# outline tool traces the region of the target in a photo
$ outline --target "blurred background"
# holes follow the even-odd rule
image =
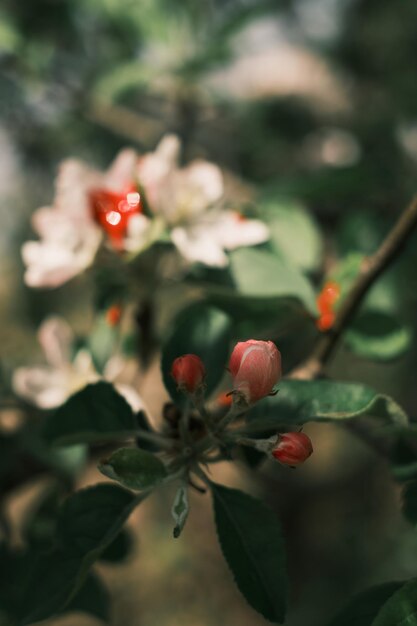
[[[412,0],[272,0],[34,0],[30,2],[0,2],[0,362],[7,375],[17,365],[40,358],[35,331],[47,313],[61,313],[82,333],[91,318],[92,294],[82,279],[51,292],[26,289],[19,247],[30,236],[30,216],[36,208],[51,201],[56,168],[62,159],[73,155],[105,168],[119,148],[129,144],[141,152],[151,150],[166,132],[177,132],[184,143],[184,160],[200,156],[220,164],[241,195],[256,193],[267,199],[297,200],[308,209],[325,236],[325,269],[335,257],[354,251],[370,253],[416,190],[417,156],[417,4]],[[324,626],[333,613],[354,593],[374,583],[409,577],[417,571],[417,536],[400,517],[398,491],[385,464],[353,436],[332,425],[309,426],[316,454],[297,473],[266,465],[255,476],[221,465],[218,476],[227,484],[238,484],[264,497],[283,519],[292,585],[288,626]],[[171,539],[169,508],[162,492],[135,514],[130,523],[134,534],[134,553],[123,565],[100,565],[114,601],[112,624],[139,626],[207,626],[263,623],[239,595],[221,558],[214,533],[209,497],[194,495],[188,527],[178,542]],[[408,352],[391,362],[372,363],[340,349],[329,373],[344,380],[359,380],[395,397],[413,416],[416,408],[415,388],[416,352],[414,343]],[[411,247],[407,266],[394,266],[390,279],[401,289],[396,304],[410,329],[416,325],[415,253]],[[141,389],[151,407],[157,409],[162,390],[157,363]],[[17,495],[14,512],[17,521],[28,502],[28,491]],[[91,624],[92,618],[70,616],[53,623]],[[99,474],[93,467],[82,482],[98,482]],[[32,484],[31,499],[40,485]]]

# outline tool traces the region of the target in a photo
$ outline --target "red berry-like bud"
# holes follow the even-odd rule
[[[180,389],[193,394],[203,383],[206,373],[204,365],[201,359],[197,355],[191,354],[186,354],[175,359],[172,365],[171,374]]]
[[[321,331],[328,331],[333,325],[336,317],[334,310],[335,305],[340,296],[340,286],[335,281],[327,281],[324,285],[320,293],[317,298],[317,305],[320,315],[316,322],[317,328]]]
[[[121,248],[126,235],[130,218],[134,215],[142,213],[143,209],[140,195],[137,190],[136,185],[132,185],[122,192],[115,192],[104,189],[95,189],[90,192],[90,201],[95,219],[104,230],[115,248]]]
[[[294,467],[301,464],[307,460],[313,451],[312,443],[309,437],[302,432],[291,432],[289,433],[279,434],[277,443],[271,452],[274,458],[284,465],[288,465]]]
[[[237,343],[232,353],[229,364],[229,368],[233,378],[234,386],[234,391],[239,392],[244,398],[248,404],[250,404],[268,395],[273,391],[273,387],[277,384],[281,377],[281,355],[274,343],[270,341],[247,340],[249,341]]]
[[[118,305],[113,305],[107,310],[106,315],[106,320],[109,325],[113,327],[118,325],[120,321],[122,313],[122,308]]]

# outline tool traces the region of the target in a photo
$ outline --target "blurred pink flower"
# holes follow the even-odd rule
[[[80,161],[68,160],[62,163],[57,177],[55,197],[52,206],[38,209],[33,215],[32,225],[40,240],[26,242],[21,249],[26,267],[25,281],[28,286],[52,288],[61,285],[83,271],[92,264],[103,238],[116,250],[139,253],[166,233],[187,262],[199,262],[211,266],[224,267],[229,263],[225,251],[265,242],[270,237],[266,225],[258,220],[244,219],[235,211],[225,210],[222,204],[224,188],[221,170],[214,164],[201,160],[195,160],[185,167],[179,167],[180,141],[175,135],[166,135],[155,150],[139,158],[133,149],[122,150],[105,174],[95,170]],[[146,204],[140,195],[145,194]]]
[[[122,373],[126,362],[119,356],[112,356],[108,361],[104,369],[103,376],[99,375],[94,366],[90,352],[86,349],[80,349],[73,355],[74,336],[69,326],[62,318],[55,316],[49,318],[43,322],[38,331],[38,339],[45,356],[45,364],[17,368],[13,374],[12,385],[16,394],[41,409],[52,409],[64,403],[68,397],[88,384],[102,379],[115,383],[116,388],[125,398],[135,412],[143,408],[143,402],[133,387],[116,381]]]
[[[162,220],[169,231],[171,240],[183,257],[190,262],[199,262],[211,266],[224,267],[229,263],[225,250],[262,243],[270,237],[266,224],[258,220],[243,219],[236,211],[226,210],[221,205],[224,193],[223,177],[220,168],[213,164],[202,160],[196,160],[181,169],[178,164],[180,145],[178,138],[172,135],[164,137],[154,152],[139,159],[137,172],[139,181],[145,192],[151,211]]]
[[[98,190],[103,194],[126,194],[126,205],[130,200],[137,201],[138,193],[132,198],[132,183],[134,186],[134,173],[137,157],[135,151],[127,149],[120,152],[107,172],[103,173],[90,168],[80,161],[70,159],[61,164],[56,182],[56,192],[52,206],[38,209],[33,215],[32,224],[35,231],[39,236],[40,240],[26,242],[22,248],[22,255],[26,266],[25,281],[28,286],[53,288],[59,286],[83,271],[92,264],[106,228],[100,228],[99,209],[93,204]]]

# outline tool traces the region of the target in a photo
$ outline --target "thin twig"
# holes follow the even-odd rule
[[[417,195],[404,211],[395,225],[378,249],[374,254],[364,259],[360,272],[350,291],[346,297],[337,313],[333,327],[319,338],[311,354],[305,362],[290,373],[288,378],[308,380],[315,379],[321,375],[325,366],[333,354],[338,345],[340,338],[352,320],[370,289],[381,275],[402,252],[409,238],[417,225]]]

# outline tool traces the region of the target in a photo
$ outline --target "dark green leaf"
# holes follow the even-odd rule
[[[242,492],[212,483],[212,488],[216,526],[219,540],[224,556],[234,576],[237,586],[250,605],[267,619],[273,622],[283,623],[285,615],[287,588],[284,549],[279,523],[272,512],[259,501]]]
[[[400,589],[393,593],[378,613],[374,620],[371,622],[371,626],[417,626],[417,579],[413,579],[402,586]]]
[[[63,611],[75,597],[83,585],[91,565],[98,559],[119,533],[133,509],[141,500],[119,486],[108,484],[100,484],[80,491],[69,497],[63,504],[59,512],[56,533],[56,547],[48,553],[39,554],[36,558],[31,558],[26,578],[21,587],[21,592],[26,601],[21,608],[22,616],[20,623],[24,625],[50,617]]]
[[[278,394],[260,401],[248,415],[249,423],[255,420],[259,420],[259,427],[271,426],[275,424],[300,424],[310,421],[325,421],[342,420],[365,416],[381,418],[400,424],[407,424],[407,417],[404,411],[391,397],[380,394],[365,385],[354,383],[337,382],[321,380],[317,381],[281,381]]]
[[[405,485],[403,493],[403,512],[405,516],[409,522],[416,526],[417,524],[417,480],[413,480]]]
[[[109,382],[99,382],[94,384],[90,384],[72,396],[59,408],[47,418],[44,430],[45,437],[49,442],[60,445],[96,441],[104,441],[131,435],[135,432],[136,426],[133,412],[129,404],[114,388]]]
[[[98,468],[103,474],[129,488],[139,490],[147,489],[156,485],[162,481],[167,475],[165,466],[160,459],[151,453],[142,449],[134,448],[121,448],[113,453],[110,458],[103,461],[99,464]]]
[[[57,534],[59,542],[68,549],[70,548],[74,553],[84,556],[97,552],[100,554],[114,539],[120,531],[124,523],[137,502],[135,495],[119,486],[112,484],[103,483],[79,491],[67,499],[60,509],[57,526]]]
[[[384,604],[404,583],[400,582],[389,582],[371,588],[355,596],[343,610],[330,622],[328,626],[370,626]]]
[[[119,563],[127,559],[131,551],[133,542],[131,533],[124,529],[123,528],[113,541],[103,552],[100,557],[100,561],[113,564]]]
[[[105,622],[109,623],[110,613],[110,599],[106,588],[99,577],[95,574],[90,573],[85,582],[74,598],[64,610],[63,613],[78,612],[82,612],[87,613]]]
[[[188,353],[195,354],[201,358],[206,368],[207,376],[205,381],[208,395],[215,389],[222,378],[228,357],[231,338],[231,321],[228,315],[218,309],[204,305],[193,305],[180,314],[173,324],[174,329],[163,347],[162,356],[162,370],[164,383],[174,401],[183,404],[185,395],[177,390],[176,385],[170,373],[174,359]]]

